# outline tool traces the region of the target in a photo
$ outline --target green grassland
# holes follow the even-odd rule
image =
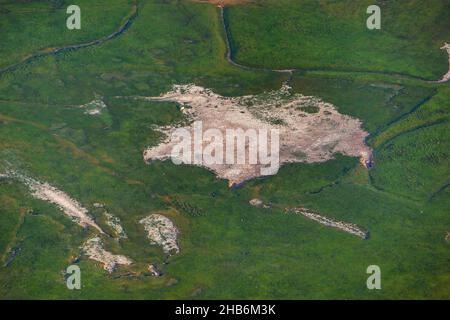
[[[340,51],[332,57],[326,54],[330,44],[324,40],[343,41],[338,34],[322,28],[314,32],[315,41],[291,35],[287,38],[297,44],[283,48],[285,38],[267,34],[250,51],[236,44],[236,57],[239,62],[268,67],[312,67],[331,71],[295,73],[290,83],[296,92],[317,96],[336,105],[340,112],[359,118],[370,135],[367,141],[375,153],[375,166],[370,172],[359,166],[358,159],[337,155],[335,159],[321,164],[293,164],[284,166],[276,176],[252,180],[238,188],[228,188],[227,183],[202,168],[174,165],[169,161],[144,164],[142,151],[162,138],[153,125],[166,125],[183,120],[177,104],[139,101],[119,97],[158,95],[178,83],[196,83],[225,95],[236,96],[279,88],[288,76],[264,71],[242,70],[230,65],[225,58],[224,34],[216,7],[187,1],[138,1],[138,16],[124,34],[98,46],[40,58],[13,71],[0,75],[0,174],[8,161],[22,172],[52,184],[79,200],[103,227],[102,212],[94,207],[95,202],[104,203],[109,212],[120,218],[130,238],[119,242],[106,240],[106,248],[115,253],[130,256],[136,263],[109,275],[96,263],[83,257],[78,261],[81,245],[94,231],[81,229],[51,204],[31,198],[25,186],[8,179],[0,179],[0,299],[27,298],[94,299],[215,299],[220,298],[313,299],[406,299],[450,299],[450,244],[443,239],[450,230],[449,139],[450,88],[448,84],[435,84],[384,75],[354,74],[355,70],[398,72],[421,77],[438,78],[448,67],[441,51],[430,49],[449,36],[435,20],[446,1],[432,1],[428,6],[431,14],[419,15],[412,9],[384,22],[387,34],[376,40],[376,60],[367,58],[365,31],[362,27],[352,50]],[[0,49],[0,67],[14,63],[25,54],[44,47],[76,43],[110,34],[122,23],[134,3],[129,1],[110,1],[111,16],[101,5],[86,3],[89,17],[79,35],[65,30],[65,1],[8,2],[5,6],[12,17],[5,23],[9,31],[7,48]],[[249,23],[278,14],[290,14],[289,24],[301,29],[318,18],[315,14],[334,16],[324,27],[343,28],[344,33],[362,23],[356,2],[346,3],[348,11],[337,1],[320,1],[320,12],[312,1],[263,1],[261,6],[234,6],[227,11],[233,41],[249,38]],[[180,253],[167,259],[160,248],[149,244],[139,220],[152,213],[162,213],[171,218],[180,230]],[[355,223],[370,230],[370,240],[365,240],[328,228],[299,216],[285,213],[283,207],[304,206],[334,218]],[[430,28],[414,32],[418,44],[416,52],[400,43],[401,51],[388,46],[395,37],[410,28],[411,15]],[[33,18],[47,26],[35,31],[39,41],[25,46],[28,36],[14,28],[20,22],[26,24],[27,10],[42,8]],[[72,263],[78,263],[82,272],[82,290],[67,290],[63,271]],[[368,290],[366,268],[374,263],[382,269],[382,290]],[[88,116],[78,106],[100,98],[108,105],[102,116]],[[142,275],[148,263],[155,263],[164,273],[160,278]],[[272,209],[255,208],[247,202],[256,197],[274,205]],[[398,34],[389,34],[393,22]],[[300,2],[304,9],[292,9]],[[410,0],[413,9],[419,3]],[[129,277],[129,271],[141,274]],[[442,24],[450,22],[444,15]],[[288,50],[301,52],[294,56]]]
[[[0,27],[2,31],[0,37],[1,44],[0,51],[0,69],[14,63],[18,62],[29,55],[46,48],[61,47],[71,44],[77,44],[91,41],[110,34],[118,29],[122,20],[131,10],[131,1],[120,0],[114,1],[103,0],[95,1],[77,1],[77,5],[83,8],[82,15],[82,30],[72,31],[64,27],[66,24],[68,3],[60,0],[50,1],[24,1],[19,4],[15,1],[0,0]],[[57,28],[54,26],[62,26]]]
[[[429,79],[438,79],[448,66],[446,52],[439,49],[448,38],[448,13],[450,6],[448,1],[435,0],[427,1],[414,0],[402,1],[383,1],[361,0],[323,1],[261,0],[245,6],[232,6],[226,10],[226,17],[231,30],[233,52],[236,62],[248,65],[282,69],[291,68],[399,73]],[[367,7],[374,4],[380,5],[382,18],[381,30],[370,30],[366,28],[366,21],[369,16],[366,12]]]

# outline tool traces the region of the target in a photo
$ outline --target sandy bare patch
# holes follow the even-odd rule
[[[106,224],[111,227],[114,231],[115,232],[115,236],[120,239],[127,239],[128,237],[126,233],[121,224],[121,220],[117,217],[109,213],[110,212],[105,211],[104,214],[106,218]]]
[[[287,209],[286,212],[291,212],[302,215],[307,218],[315,221],[325,226],[338,229],[343,231],[357,236],[363,239],[368,239],[369,234],[356,225],[351,223],[339,221],[323,216],[318,213],[306,208],[296,208],[292,209]]]
[[[104,269],[110,273],[111,273],[115,270],[117,265],[129,265],[133,263],[133,261],[127,257],[122,255],[115,255],[110,252],[105,250],[103,246],[102,240],[98,237],[94,237],[86,241],[86,242],[82,247],[82,251],[91,259],[102,263]]]
[[[97,115],[101,114],[103,110],[107,108],[107,107],[103,100],[99,99],[96,99],[86,104],[79,106],[80,108],[85,109],[85,112],[83,113],[90,115]]]
[[[47,183],[42,183],[37,181],[33,181],[28,185],[32,191],[31,195],[36,198],[42,200],[47,201],[55,205],[67,215],[73,219],[76,222],[83,227],[91,226],[97,229],[100,233],[104,233],[102,230],[88,214],[88,210],[83,207],[75,200],[65,193],[59,190]]]
[[[162,247],[164,252],[167,254],[179,253],[179,248],[177,242],[177,237],[179,232],[171,220],[164,216],[159,214],[153,214],[149,216],[140,220],[139,223],[144,225],[148,238],[152,244],[158,245]]]
[[[271,207],[271,205],[270,204],[266,204],[261,200],[257,198],[256,198],[249,200],[249,204],[255,207],[259,208],[270,209]]]
[[[155,265],[151,264],[149,265],[148,266],[148,270],[152,276],[159,277],[161,275],[159,271],[158,270]]]
[[[285,213],[292,213],[300,215],[317,222],[325,226],[338,229],[343,231],[357,236],[365,240],[369,238],[369,233],[358,226],[354,224],[347,222],[340,221],[324,216],[319,213],[309,209],[302,207],[296,208],[284,208]],[[249,201],[250,205],[260,208],[268,209],[272,208],[272,205],[266,205],[261,199],[255,198]]]
[[[257,207],[262,207],[264,204],[262,200],[255,198],[253,200],[252,198],[249,202],[250,205]]]
[[[69,195],[45,182],[40,182],[32,178],[23,175],[17,172],[12,171],[7,175],[12,178],[15,178],[25,184],[30,189],[32,197],[49,202],[55,205],[75,222],[83,227],[91,226],[98,230],[101,234],[105,234],[103,231],[88,214],[88,210],[82,206],[79,202],[69,196]]]
[[[449,43],[445,43],[443,47],[441,47],[441,49],[446,50],[449,58],[449,71],[443,76],[441,80],[437,81],[437,82],[441,83],[446,82],[450,80],[450,45]]]
[[[293,94],[290,87],[284,86],[279,90],[253,96],[233,97],[223,97],[205,88],[190,84],[191,85],[174,85],[173,90],[158,97],[144,97],[139,99],[154,101],[172,101],[183,105],[182,111],[192,123],[183,127],[194,135],[192,122],[197,121],[202,121],[204,131],[211,129],[218,129],[223,131],[227,129],[264,130],[278,129],[280,136],[280,166],[284,163],[303,162],[309,163],[322,162],[332,159],[336,153],[360,158],[365,165],[371,161],[371,150],[364,142],[368,133],[361,128],[361,121],[346,115],[340,114],[332,104],[327,103],[316,97]],[[259,164],[217,164],[203,165],[221,178],[228,179],[230,186],[234,185],[261,175],[261,170],[267,166]],[[172,149],[180,142],[172,138],[172,134],[176,131],[177,127],[165,127],[159,129],[169,137],[156,146],[147,149],[144,153],[144,161],[170,159]]]

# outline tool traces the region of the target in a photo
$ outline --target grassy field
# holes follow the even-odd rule
[[[359,118],[370,135],[367,142],[375,150],[375,167],[370,171],[363,169],[357,159],[337,155],[335,159],[321,164],[294,164],[284,166],[276,176],[251,181],[238,188],[229,189],[227,183],[202,168],[174,165],[170,161],[145,164],[142,159],[142,151],[162,138],[153,125],[167,125],[182,119],[178,104],[136,101],[118,96],[154,96],[166,91],[172,84],[195,83],[225,95],[236,96],[279,88],[288,76],[269,72],[247,71],[231,66],[225,59],[225,46],[218,9],[211,5],[175,1],[138,1],[139,15],[125,34],[99,46],[40,58],[12,72],[0,75],[0,174],[7,161],[26,174],[51,183],[79,200],[102,225],[102,213],[93,203],[104,202],[109,212],[119,217],[129,236],[127,240],[105,242],[108,250],[131,257],[136,263],[109,275],[97,264],[83,257],[78,261],[81,245],[94,232],[78,227],[51,204],[31,198],[25,186],[7,179],[0,179],[0,298],[122,299],[212,299],[217,298],[316,299],[415,299],[450,299],[450,244],[443,239],[450,230],[449,209],[449,115],[450,88],[448,84],[434,84],[380,75],[356,75],[351,72],[358,69],[402,73],[435,79],[448,67],[441,51],[430,49],[449,36],[436,21],[446,1],[433,1],[427,5],[428,15],[414,13],[420,2],[411,1],[412,10],[397,11],[396,34],[391,34],[386,20],[386,33],[375,37],[377,53],[367,49],[366,30],[362,29],[352,48],[326,55],[330,45],[326,40],[340,41],[339,32],[346,33],[362,23],[358,5],[346,3],[346,10],[336,1],[302,2],[299,10],[293,5],[299,1],[264,2],[262,6],[232,6],[227,13],[239,62],[268,67],[311,67],[330,71],[295,74],[290,82],[295,92],[319,97],[336,105],[339,112]],[[129,13],[134,1],[107,1],[114,13],[109,16],[101,5],[82,4],[90,7],[83,34],[73,34],[63,29],[58,34],[66,3],[47,1],[16,3],[10,1],[4,6],[9,10],[8,29],[8,47],[0,49],[0,66],[14,63],[27,53],[43,47],[68,44],[104,36],[115,30]],[[266,34],[245,48],[238,42],[249,37],[251,21],[290,14],[283,27],[298,20],[300,29],[323,16],[324,28],[340,25],[338,34],[319,29],[305,41],[299,36]],[[161,213],[171,218],[180,230],[180,253],[167,259],[160,248],[149,244],[139,220],[152,213]],[[285,213],[283,207],[306,206],[330,217],[358,224],[371,232],[367,241],[323,226],[300,216]],[[45,21],[47,28],[35,29],[40,41],[25,44],[29,36],[13,27],[26,21],[27,9],[36,7],[44,8],[32,19]],[[68,291],[64,282],[64,270],[75,261],[82,269],[82,290]],[[382,290],[368,290],[366,268],[374,263],[382,269]],[[87,115],[78,106],[100,98],[108,107],[100,117]],[[410,19],[419,19],[414,35],[418,47],[393,41],[410,28]],[[143,273],[148,263],[155,263],[163,272],[162,277],[126,276],[129,271]],[[247,202],[256,197],[274,204],[272,209],[255,208]],[[297,42],[284,48],[282,42],[286,39]],[[347,73],[333,74],[338,69],[346,69]],[[302,54],[292,55],[288,50],[298,50]]]
[[[0,0],[0,27],[2,31],[0,38],[1,43],[0,52],[0,69],[14,63],[18,62],[24,58],[40,50],[74,44],[88,42],[110,34],[118,29],[122,20],[130,11],[133,1],[119,0],[112,1],[100,0],[95,2],[83,0],[76,2],[82,9],[82,25],[80,30],[73,31],[66,28],[66,20],[69,15],[65,13],[67,8],[71,3],[62,0],[46,1],[24,1],[18,5],[17,1]]]
[[[397,1],[346,0],[340,1],[326,1],[306,0],[302,1],[284,0],[262,0],[250,5],[240,6],[232,6],[226,9],[226,17],[230,27],[234,57],[237,62],[248,65],[279,69],[292,68],[351,71],[364,71],[406,74],[428,79],[439,79],[448,69],[448,60],[445,51],[439,49],[448,38],[448,13],[450,6],[449,1],[433,0],[425,2],[419,0]],[[381,30],[370,30],[366,28],[366,21],[369,16],[366,12],[367,7],[374,4],[380,5],[382,18]]]

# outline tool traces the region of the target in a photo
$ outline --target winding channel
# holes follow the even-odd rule
[[[51,55],[55,55],[60,53],[72,51],[100,45],[121,35],[129,29],[135,19],[138,15],[138,9],[137,5],[134,5],[130,13],[128,14],[129,18],[120,26],[118,30],[109,35],[102,38],[98,39],[88,42],[56,48],[51,47],[43,49],[25,58],[19,62],[1,69],[0,70],[0,76],[6,73],[14,71],[22,66],[32,62],[40,58]]]
[[[220,10],[220,17],[224,32],[227,50],[226,55],[226,60],[232,65],[238,68],[249,71],[253,71],[281,73],[291,74],[290,80],[295,72],[329,72],[331,71],[337,74],[341,74],[350,73],[364,75],[380,75],[397,78],[397,79],[421,81],[427,83],[444,83],[450,81],[450,77],[445,75],[441,80],[428,80],[422,77],[412,76],[407,74],[391,72],[373,71],[359,71],[355,70],[343,71],[317,68],[315,69],[311,68],[311,69],[306,68],[302,69],[295,68],[291,69],[273,69],[256,67],[244,65],[239,63],[234,60],[232,46],[232,39],[229,24],[226,19],[225,14],[226,6],[218,6]],[[449,56],[449,70],[450,68],[450,49],[448,50]],[[444,46],[442,49],[447,47]],[[450,74],[450,69],[448,74]]]
[[[281,73],[290,75],[289,82],[295,72],[332,72],[338,74],[345,74],[376,75],[381,75],[399,79],[420,81],[426,83],[444,83],[450,81],[450,77],[444,76],[441,80],[431,81],[424,78],[400,73],[376,71],[358,71],[352,70],[346,71],[315,68],[308,69],[308,68],[301,69],[297,68],[287,69],[274,69],[250,66],[244,65],[236,62],[233,56],[232,43],[232,38],[228,23],[225,16],[226,6],[219,6],[221,23],[224,31],[226,46],[226,60],[232,65],[240,69],[248,71]],[[99,39],[83,43],[54,48],[53,47],[42,49],[35,53],[30,55],[19,62],[0,69],[0,76],[17,69],[40,58],[51,55],[55,55],[60,53],[72,51],[100,45],[121,35],[128,30],[138,15],[138,7],[134,4],[128,19],[120,26],[118,30],[109,35]],[[449,63],[450,65],[450,48],[449,51]]]

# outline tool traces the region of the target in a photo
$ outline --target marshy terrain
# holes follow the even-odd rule
[[[381,7],[384,20],[380,32],[366,29],[366,7],[374,1],[325,1],[307,0],[215,1],[167,0],[78,0],[82,13],[82,29],[75,31],[65,28],[67,1],[0,1],[0,205],[0,298],[119,299],[240,299],[312,299],[403,299],[450,298],[449,247],[450,169],[449,157],[450,83],[438,81],[450,70],[446,44],[450,42],[448,2],[443,0],[403,2],[375,1]],[[206,90],[223,104],[244,105],[245,113],[232,113],[234,123],[253,121],[274,114],[267,108],[268,95],[289,84],[291,102],[299,100],[298,109],[281,109],[277,114],[294,129],[307,118],[313,121],[310,129],[346,145],[323,154],[294,152],[302,160],[284,164],[276,175],[254,178],[235,188],[206,168],[174,164],[169,160],[146,163],[142,155],[165,142],[165,129],[185,123],[190,109],[180,103],[181,96],[163,99],[177,85]],[[338,123],[347,123],[352,140],[340,130],[321,133],[315,122],[327,108]],[[82,273],[82,290],[67,290],[64,271],[70,264],[78,264]],[[366,290],[366,267],[375,264],[382,269],[383,290]],[[371,153],[375,165],[369,170],[358,162],[362,151]],[[285,150],[288,155],[303,140],[296,136]],[[263,98],[266,100],[247,105],[242,97]],[[220,116],[198,105],[213,122]]]

